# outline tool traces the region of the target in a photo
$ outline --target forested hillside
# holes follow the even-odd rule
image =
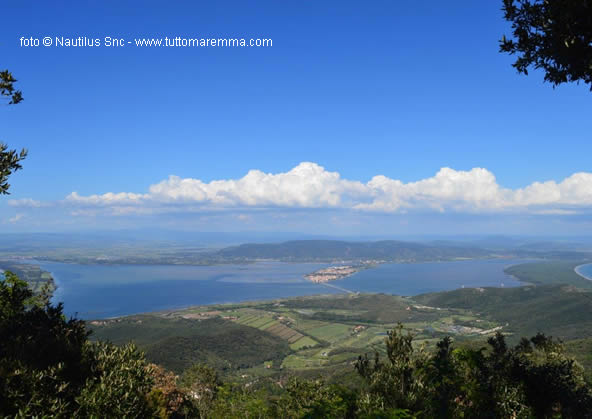
[[[231,259],[268,259],[298,261],[330,261],[342,259],[371,259],[391,261],[425,261],[448,260],[458,258],[468,258],[485,257],[491,255],[488,251],[472,247],[444,246],[431,246],[412,242],[392,241],[360,242],[349,242],[333,240],[300,240],[281,243],[257,244],[245,244],[220,250],[216,255],[222,258]]]

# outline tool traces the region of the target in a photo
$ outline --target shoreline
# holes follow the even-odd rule
[[[581,277],[587,280],[588,280],[592,281],[592,277],[586,275],[580,272],[579,269],[580,268],[583,266],[590,265],[592,265],[592,263],[587,263],[576,266],[574,269],[574,272]]]

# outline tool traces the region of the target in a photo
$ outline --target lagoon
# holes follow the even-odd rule
[[[512,265],[529,262],[529,260],[490,259],[486,260],[472,260],[441,262],[434,262],[407,264],[384,264],[372,269],[364,270],[353,276],[340,281],[334,281],[343,288],[372,293],[385,293],[409,296],[432,292],[452,290],[465,287],[469,288],[480,287],[512,287],[524,285],[515,278],[504,273],[504,269]]]
[[[332,282],[327,285],[313,283],[304,279],[304,275],[330,265],[329,264],[264,262],[243,265],[191,266],[167,265],[85,265],[50,262],[37,262],[43,269],[52,273],[58,287],[53,298],[54,303],[63,302],[65,314],[85,319],[98,319],[145,312],[175,309],[196,305],[239,302],[321,294],[331,294],[345,292],[378,292],[402,295],[409,295],[455,289],[460,287],[519,286],[520,282],[502,271],[510,265],[527,262],[523,260],[494,259],[408,264],[385,264],[359,272],[351,277]]]

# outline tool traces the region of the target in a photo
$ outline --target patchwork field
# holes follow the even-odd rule
[[[278,314],[272,315],[268,312],[249,309],[243,311],[239,310],[234,312],[235,315],[231,317],[237,323],[246,326],[252,327],[267,332],[284,340],[291,344],[291,349],[315,346],[318,342],[303,334],[293,327],[287,326],[294,321]],[[303,342],[298,342],[304,338]]]
[[[159,322],[169,322],[172,326],[178,318],[190,323],[183,323],[184,327],[198,330],[216,320],[219,334],[232,324],[240,330],[251,330],[282,342],[289,349],[281,355],[248,364],[243,361],[236,367],[226,367],[225,372],[238,379],[251,380],[256,377],[269,376],[290,372],[302,374],[314,374],[317,370],[351,372],[353,364],[360,354],[384,351],[384,340],[388,332],[401,322],[416,335],[416,342],[431,345],[444,335],[453,335],[457,341],[494,333],[501,325],[493,321],[484,319],[466,309],[438,308],[419,304],[407,298],[377,294],[305,297],[267,302],[194,307],[183,310],[146,315],[157,317]],[[117,329],[121,337],[121,322],[117,327],[109,325],[113,320],[91,323],[100,337],[107,337]],[[153,347],[148,347],[147,355],[158,353],[156,360],[167,363],[164,347],[157,352]],[[201,350],[202,337],[191,342],[197,350]],[[126,330],[126,336],[133,338],[140,330]],[[231,360],[225,363],[220,360],[219,365],[238,365]],[[172,348],[170,358],[177,359]],[[134,328],[143,327],[136,322]]]

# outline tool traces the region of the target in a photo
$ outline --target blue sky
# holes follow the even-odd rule
[[[0,32],[1,67],[13,72],[26,99],[21,105],[1,108],[0,139],[14,148],[27,147],[30,152],[23,169],[11,178],[12,196],[0,198],[0,223],[5,231],[48,231],[131,228],[158,225],[164,228],[204,230],[267,230],[336,233],[519,233],[580,234],[590,227],[592,200],[590,106],[592,95],[584,85],[552,87],[543,83],[540,71],[520,77],[511,66],[512,58],[498,53],[498,39],[511,32],[501,16],[501,1],[413,2],[174,2],[20,2],[6,4]],[[199,38],[272,38],[272,48],[20,47],[20,37],[134,38],[174,37]]]

